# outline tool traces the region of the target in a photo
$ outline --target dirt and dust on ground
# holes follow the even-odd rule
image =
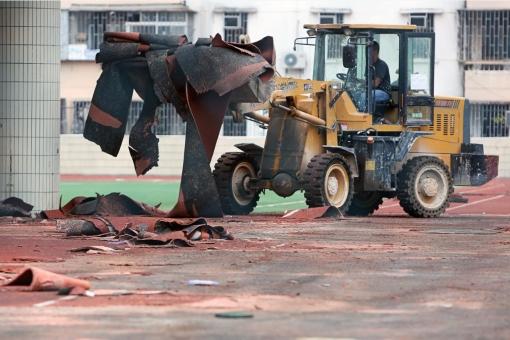
[[[452,203],[445,216],[437,219],[415,219],[407,217],[392,199],[384,203],[375,216],[366,218],[282,219],[280,214],[207,219],[210,225],[223,227],[234,236],[234,240],[212,239],[196,241],[189,247],[140,245],[111,248],[112,239],[95,236],[68,236],[57,230],[55,221],[25,218],[5,218],[0,221],[0,284],[8,282],[27,267],[34,267],[90,282],[90,294],[59,295],[54,291],[30,291],[28,286],[0,287],[0,331],[3,338],[85,338],[90,339],[141,338],[310,338],[482,338],[501,339],[510,337],[510,213],[508,206],[510,180],[497,179],[482,187],[458,190],[468,203]]]

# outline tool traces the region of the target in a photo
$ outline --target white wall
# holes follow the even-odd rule
[[[117,158],[113,157],[102,152],[98,146],[79,135],[62,135],[60,139],[61,143],[60,151],[61,155],[60,162],[61,174],[104,175],[134,175],[134,168],[127,147],[127,137],[125,139],[120,152]],[[184,136],[159,136],[160,157],[159,166],[152,169],[146,176],[154,175],[163,176],[181,176],[184,145]],[[485,154],[500,155],[499,168],[499,177],[510,177],[510,138],[472,138],[471,142],[484,144]],[[254,143],[264,147],[264,137],[220,137],[211,164],[212,168],[221,154],[228,151],[240,151],[233,146],[238,143]]]
[[[60,160],[60,168],[61,174],[104,175],[135,175],[134,167],[127,148],[128,138],[125,138],[118,156],[116,157],[103,153],[98,145],[87,140],[82,135],[61,135]],[[181,175],[184,145],[184,136],[158,136],[160,153],[159,160],[159,166],[149,171],[147,175],[170,176]],[[255,143],[261,146],[264,146],[264,137],[220,137],[210,166],[213,166],[222,153],[229,151],[240,151],[233,146],[238,143]]]
[[[470,101],[487,102],[510,102],[510,71],[498,70],[500,71],[483,71],[472,70],[468,71],[465,71],[465,95]]]

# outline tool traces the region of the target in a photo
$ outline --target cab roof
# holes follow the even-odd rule
[[[415,25],[400,25],[378,24],[305,24],[304,27],[306,29],[313,29],[318,31],[325,30],[331,31],[348,29],[355,30],[361,30],[365,31],[369,30],[378,31],[386,31],[390,32],[401,31],[411,31],[416,30],[417,26]]]

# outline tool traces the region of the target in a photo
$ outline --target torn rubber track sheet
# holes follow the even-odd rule
[[[33,206],[25,202],[21,199],[16,197],[10,197],[0,202],[0,217],[8,216],[15,217],[30,217]]]
[[[41,215],[45,218],[57,219],[57,230],[63,232],[68,236],[95,235],[104,235],[115,236],[121,240],[127,240],[134,244],[163,245],[173,243],[179,245],[191,245],[191,241],[214,239],[234,239],[223,227],[215,226],[210,226],[204,218],[173,218],[167,217],[168,213],[159,209],[136,201],[123,194],[112,193],[107,195],[98,195],[94,197],[75,197],[57,210],[42,211]]]
[[[100,195],[98,194],[94,197],[87,197],[79,196],[72,199],[66,204],[54,210],[46,210],[41,212],[41,216],[44,218],[56,219],[79,215],[124,216],[143,215],[148,216],[167,216],[168,213],[159,209],[160,205],[153,207],[142,202],[138,202],[123,194],[117,193],[111,193],[106,195]]]
[[[77,279],[48,271],[35,267],[29,267],[16,276],[12,281],[8,282],[5,286],[23,286],[32,291],[47,291],[58,290],[66,288],[72,289],[77,288],[87,290],[91,287],[89,282],[85,280]]]
[[[102,151],[117,157],[125,132],[133,90],[143,99],[144,103],[139,117],[130,132],[129,141],[129,150],[137,175],[143,175],[159,162],[158,139],[153,132],[156,108],[164,103],[171,103],[186,123],[186,135],[183,167],[178,201],[168,216],[175,217],[223,217],[218,193],[209,166],[228,105],[232,103],[265,102],[274,88],[273,82],[275,55],[272,37],[266,37],[260,41],[248,44],[236,44],[223,41],[219,34],[212,38],[199,39],[192,45],[185,36],[169,36],[145,34],[134,32],[106,32],[99,52],[96,56],[96,63],[102,63],[102,73],[97,82],[84,131],[84,137],[100,146]]]
[[[65,232],[67,236],[96,235],[115,236],[116,239],[128,241],[133,244],[160,245],[174,244],[180,246],[191,246],[193,241],[199,241],[213,239],[224,239],[229,240],[233,239],[232,235],[223,227],[208,225],[205,219],[201,218],[197,219],[178,219],[143,216],[81,216],[70,219],[62,219],[57,221],[57,229],[62,232]]]

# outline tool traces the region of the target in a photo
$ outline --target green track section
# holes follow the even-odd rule
[[[141,182],[131,181],[99,182],[61,182],[61,192],[63,205],[75,196],[95,196],[96,193],[103,194],[107,194],[113,192],[120,192],[138,201],[153,205],[161,203],[161,208],[168,210],[174,205],[178,196],[179,182],[153,182],[145,181]],[[266,193],[261,195],[258,205],[254,212],[281,212],[306,207],[304,197],[301,192],[296,193],[290,197],[284,198],[280,197],[271,191],[266,191]]]

